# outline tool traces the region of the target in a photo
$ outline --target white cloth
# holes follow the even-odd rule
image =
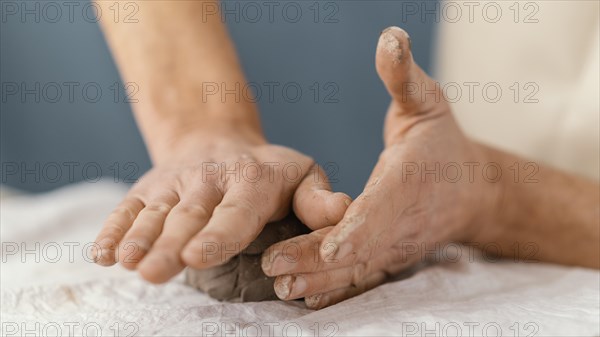
[[[495,336],[497,327],[504,336],[526,336],[535,331],[535,336],[596,336],[600,334],[600,273],[595,270],[557,266],[538,263],[490,262],[475,259],[463,248],[461,261],[442,263],[428,267],[408,278],[381,286],[362,295],[320,311],[307,310],[301,302],[220,303],[184,285],[180,276],[165,285],[157,286],[146,283],[135,274],[117,266],[104,268],[85,261],[83,246],[93,240],[105,216],[122,199],[124,187],[109,183],[88,183],[68,187],[45,194],[34,196],[25,195],[5,196],[0,205],[2,245],[1,302],[2,336],[24,336],[27,331],[40,335],[69,335],[71,327],[76,335],[92,336],[98,330],[105,336],[114,336],[117,329],[119,336],[224,336],[229,332],[229,336],[296,336],[298,331],[307,336],[382,336],[403,334],[408,336],[443,335],[482,335]],[[26,245],[13,254],[14,243]],[[36,253],[24,253],[25,248]]]

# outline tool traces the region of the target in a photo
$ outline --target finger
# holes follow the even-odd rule
[[[227,191],[222,201],[215,209],[207,225],[189,241],[182,253],[183,260],[187,265],[200,269],[222,264],[226,262],[245,248],[256,238],[273,213],[273,202],[266,202],[276,194],[268,190],[269,184],[253,185],[244,183],[235,185]]]
[[[300,235],[277,243],[271,246],[263,252],[261,260],[261,267],[267,276],[275,276],[293,273],[314,272],[325,268],[326,261],[321,258],[319,251],[320,243],[327,233],[333,229],[333,227],[326,227],[304,235]]]
[[[326,227],[307,234],[298,236],[275,244],[268,248],[263,254],[261,260],[261,266],[264,273],[268,276],[277,276],[286,274],[307,273],[314,273],[351,266],[356,263],[355,255],[349,255],[341,259],[334,259],[332,255],[335,251],[333,250],[334,246],[332,244],[328,252],[324,257],[320,253],[321,242],[334,227]]]
[[[108,266],[112,265],[116,262],[115,251],[119,242],[132,225],[138,214],[144,207],[144,203],[136,197],[128,196],[118,205],[108,217],[104,224],[102,229],[95,240],[96,244],[92,250],[92,255],[97,264]]]
[[[389,234],[389,225],[397,221],[397,214],[401,214],[401,210],[405,209],[405,205],[410,202],[409,198],[415,196],[396,193],[393,189],[401,186],[398,177],[397,168],[392,165],[387,165],[385,160],[380,160],[375,168],[371,177],[364,191],[349,207],[343,219],[326,236],[321,244],[320,253],[323,258],[327,257],[342,260],[350,254],[356,255],[355,260],[363,262],[383,251],[392,245],[391,238]],[[404,228],[393,228],[397,231],[402,231]]]
[[[384,271],[386,267],[392,267],[393,256],[388,254],[364,263],[359,263],[351,266],[314,273],[286,275],[278,276],[274,283],[274,288],[278,297],[283,300],[290,300],[305,297],[362,284],[371,275]],[[398,266],[393,268],[397,270]]]
[[[336,225],[341,219],[352,200],[349,196],[343,193],[333,193],[325,173],[321,167],[315,164],[304,178],[298,187],[294,195],[293,202],[293,208],[296,215],[305,225],[314,230],[328,226]]]
[[[403,29],[396,27],[389,27],[383,31],[379,39],[376,54],[376,68],[379,75],[393,99],[395,108],[395,113],[399,115],[405,115],[416,114],[429,111],[437,104],[443,101],[442,92],[438,83],[431,79],[414,61],[411,49],[411,41],[409,36]]]
[[[332,291],[305,297],[305,303],[308,308],[318,310],[338,303],[342,301],[361,294],[382,284],[386,281],[387,277],[385,272],[380,271],[370,275],[358,284],[349,286],[349,287],[338,289]]]
[[[185,265],[181,257],[181,253],[184,247],[190,239],[208,223],[213,210],[221,200],[222,194],[212,185],[203,184],[190,193],[182,195],[182,199],[171,211],[166,218],[162,232],[147,255],[139,265],[139,273],[147,280],[154,283],[164,283],[183,270]]]
[[[124,239],[120,241],[116,257],[116,261],[125,262],[123,265],[132,269],[139,261],[136,256],[143,251],[147,251],[152,245],[155,239],[161,233],[165,218],[174,205],[178,202],[178,196],[173,193],[166,193],[156,197],[147,203],[144,208],[140,211],[127,232]],[[130,239],[130,231],[133,230],[137,233],[141,231],[146,232],[144,237],[136,236],[140,240]]]

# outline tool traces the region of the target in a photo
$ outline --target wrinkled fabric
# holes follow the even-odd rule
[[[6,336],[37,332],[36,335],[173,336],[394,336],[400,335],[415,336],[495,335],[514,336],[596,336],[600,334],[600,273],[594,270],[537,263],[523,263],[511,261],[494,261],[470,254],[463,248],[460,258],[428,266],[404,279],[386,284],[359,296],[320,311],[307,310],[301,301],[271,301],[251,303],[230,303],[220,302],[184,284],[183,274],[164,285],[152,285],[145,282],[136,274],[118,266],[104,268],[89,262],[83,246],[94,239],[105,217],[124,195],[125,189],[117,184],[105,183],[85,183],[34,196],[2,194],[1,210],[2,250],[1,303],[2,335]]]

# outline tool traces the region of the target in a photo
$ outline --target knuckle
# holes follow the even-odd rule
[[[326,284],[330,285],[333,279],[331,273],[332,272],[326,271],[322,273],[322,284]]]
[[[210,217],[211,213],[204,204],[200,203],[188,203],[182,204],[177,206],[177,212],[181,214],[186,216],[190,216],[204,219]]]
[[[152,202],[145,207],[147,211],[159,213],[164,214],[168,213],[172,208],[172,206],[164,202]]]
[[[127,206],[123,205],[119,205],[121,206],[117,206],[113,211],[112,210],[111,217],[120,218],[125,217],[126,219],[131,221],[135,219],[135,215],[134,211]]]
[[[103,230],[103,236],[108,237],[119,237],[123,235],[126,231],[120,223],[116,221],[110,219],[105,222]]]
[[[359,263],[354,266],[352,273],[351,280],[351,285],[355,286],[361,283],[364,279],[368,272],[368,264],[366,263]]]
[[[308,263],[305,264],[307,268],[306,268],[309,272],[313,273],[318,272],[322,270],[324,266],[321,260],[322,259],[317,259],[317,263]]]
[[[333,264],[338,263],[339,263],[339,260],[336,260],[326,261],[322,258],[319,255],[318,248],[316,248],[314,252],[314,255],[308,265],[310,267],[306,269],[308,269],[312,272],[317,272],[323,270],[325,270],[332,267]],[[307,255],[311,255],[313,254],[309,254]],[[307,259],[308,261],[308,256]]]
[[[344,263],[344,265],[349,265],[351,266],[368,261],[369,259],[369,255],[365,253],[365,248],[363,247],[357,247],[355,251],[353,251],[348,255],[339,261]]]
[[[377,256],[378,249],[381,244],[378,236],[373,239],[367,242],[367,254],[366,256],[368,260],[372,259]]]
[[[251,223],[258,223],[261,221],[261,217],[258,213],[255,206],[250,202],[246,200],[239,200],[235,203],[229,202],[219,205],[218,207],[220,211],[240,214],[247,219]]]

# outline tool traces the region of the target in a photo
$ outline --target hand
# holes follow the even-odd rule
[[[285,147],[267,144],[260,135],[245,136],[240,132],[228,132],[220,130],[212,135],[203,130],[197,133],[191,132],[170,146],[170,154],[163,153],[159,162],[133,186],[127,196],[108,218],[96,240],[100,249],[95,251],[98,264],[109,265],[119,262],[128,269],[138,269],[143,278],[154,283],[165,282],[188,266],[200,269],[222,264],[237,254],[256,238],[266,223],[282,219],[288,214],[292,205],[297,216],[313,230],[337,223],[342,217],[351,199],[343,193],[332,193],[324,175],[309,157]]]
[[[418,261],[422,256],[424,249],[432,250],[437,246],[453,241],[465,241],[472,237],[474,223],[483,220],[495,206],[495,194],[486,183],[477,178],[471,182],[465,173],[455,180],[455,164],[463,168],[463,163],[480,163],[485,160],[485,154],[478,145],[467,139],[459,129],[438,85],[413,62],[408,34],[399,28],[393,27],[385,30],[380,37],[376,57],[376,69],[393,99],[386,116],[384,133],[385,147],[362,194],[349,206],[341,222],[334,226],[321,229],[306,235],[276,244],[263,254],[262,268],[267,275],[276,276],[275,289],[280,298],[286,300],[304,297],[308,307],[317,309],[328,306],[368,290],[384,282],[389,275],[393,275]]]

